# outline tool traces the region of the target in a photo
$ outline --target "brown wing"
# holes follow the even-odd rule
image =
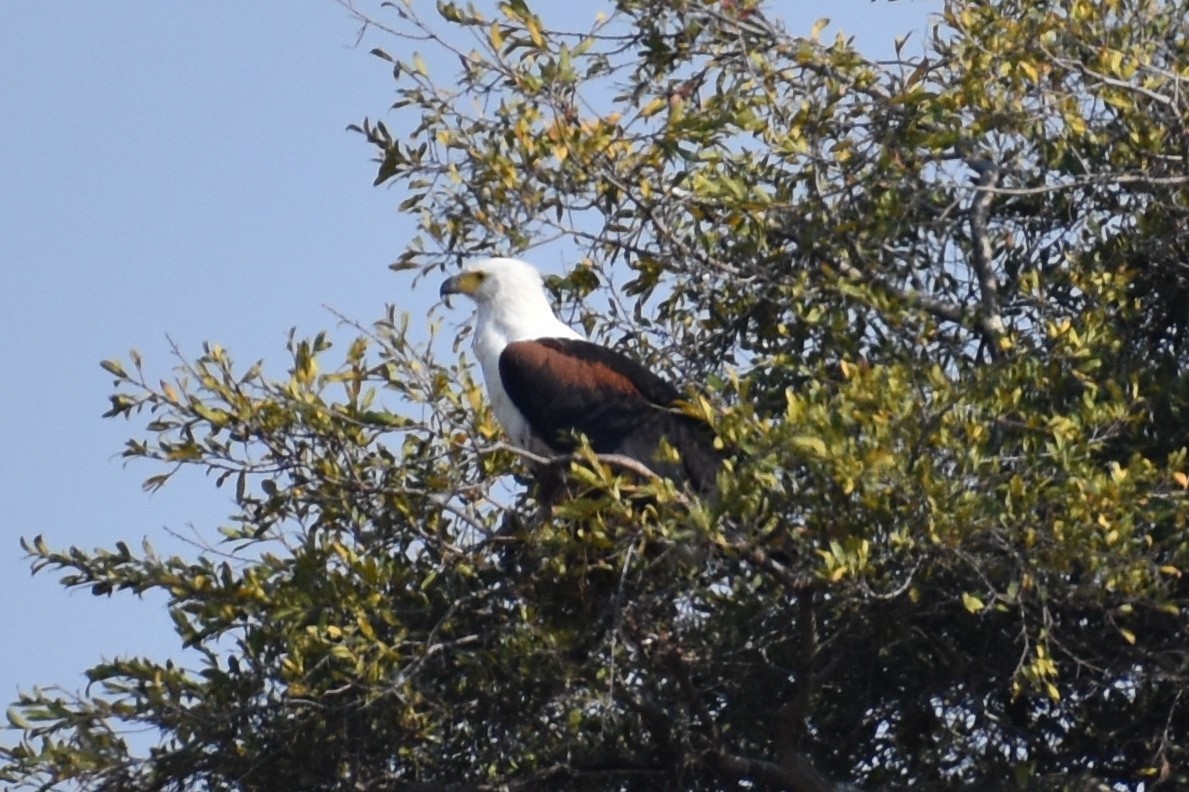
[[[628,356],[584,340],[548,338],[510,343],[500,356],[499,367],[502,384],[510,399],[528,421],[534,433],[557,452],[570,451],[578,434],[585,435],[596,453],[620,453],[638,460],[660,474],[679,480],[690,479],[700,490],[712,483],[720,462],[708,425],[672,408],[682,396],[677,389]],[[681,458],[681,467],[659,464],[655,454],[663,437],[677,450]]]

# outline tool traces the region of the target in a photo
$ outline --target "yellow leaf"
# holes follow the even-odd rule
[[[189,443],[178,447],[169,449],[164,457],[169,461],[185,462],[200,459],[202,455],[201,451],[195,444]]]
[[[1061,697],[1058,688],[1053,683],[1049,682],[1045,684],[1047,694],[1052,701],[1059,702]]]
[[[490,39],[493,49],[498,52],[503,50],[504,40],[502,30],[498,24],[493,23],[490,32]]]
[[[829,25],[831,20],[827,17],[823,17],[818,19],[814,24],[811,30],[810,38],[815,41],[817,41],[822,31]]]
[[[1114,74],[1120,74],[1122,71],[1123,53],[1117,50],[1108,50],[1105,59],[1108,70]]]
[[[1159,571],[1163,574],[1175,577],[1180,578],[1182,574],[1180,568],[1170,565],[1164,565],[1159,567]]]
[[[1128,471],[1120,466],[1117,462],[1111,462],[1109,468],[1111,479],[1116,483],[1122,483],[1127,477]]]
[[[1189,489],[1189,475],[1183,472],[1179,471],[1173,474],[1173,478],[1176,483],[1184,489]]]
[[[529,17],[525,22],[526,28],[534,45],[539,48],[544,48],[544,41],[538,20],[534,17]]]
[[[809,452],[820,457],[825,457],[827,454],[827,449],[823,441],[819,438],[811,436],[803,435],[792,438],[791,445],[796,449]]]
[[[984,603],[977,597],[968,593],[962,593],[962,601],[965,608],[972,614],[976,614],[982,611],[985,607]]]
[[[1119,631],[1120,633],[1126,641],[1130,644],[1134,644],[1136,641],[1136,637],[1135,633],[1128,629],[1119,627]]]
[[[658,97],[653,100],[641,110],[641,116],[646,118],[654,115],[667,105],[665,100]]]

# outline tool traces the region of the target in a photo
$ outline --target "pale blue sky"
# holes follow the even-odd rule
[[[9,0],[0,21],[0,475],[0,699],[5,705],[34,684],[81,688],[83,669],[117,655],[179,656],[178,646],[161,599],[141,602],[127,593],[104,599],[62,589],[52,574],[31,575],[17,539],[43,534],[53,546],[98,547],[147,537],[160,548],[178,547],[164,529],[186,532],[191,524],[208,537],[232,509],[229,496],[198,476],[183,477],[150,497],[139,486],[154,470],[144,463],[124,467],[118,451],[139,424],[101,418],[112,382],[96,363],[137,347],[153,377],[165,377],[172,365],[166,334],[192,357],[205,339],[220,343],[245,365],[262,356],[275,374],[284,374],[286,331],[309,335],[336,324],[324,305],[367,323],[381,316],[386,302],[411,310],[416,321],[436,299],[436,283],[409,290],[411,279],[386,270],[412,234],[412,221],[396,213],[397,193],[373,187],[372,150],[346,125],[382,115],[394,96],[390,69],[367,52],[374,45],[399,54],[401,44],[377,37],[355,47],[357,25],[331,0],[296,3],[224,2],[191,3]],[[780,0],[769,5],[794,33],[807,33],[817,16],[828,15],[870,54],[888,55],[893,36],[915,29],[912,51],[919,52],[927,16],[940,10],[940,0],[806,2]]]

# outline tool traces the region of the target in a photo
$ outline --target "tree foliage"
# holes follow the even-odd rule
[[[378,182],[399,185],[421,228],[393,268],[433,275],[461,256],[553,251],[574,264],[550,285],[568,317],[699,389],[731,459],[713,503],[623,473],[588,453],[570,462],[571,489],[551,510],[536,503],[525,460],[502,443],[465,355],[445,356],[396,310],[367,328],[336,358],[326,337],[290,340],[292,367],[284,378],[237,366],[216,346],[156,386],[139,359],[104,364],[117,381],[109,414],[138,422],[124,455],[157,463],[149,489],[189,466],[209,472],[237,501],[218,545],[190,559],[130,548],[62,550],[28,539],[34,566],[99,595],[164,591],[185,652],[175,661],[125,657],[91,668],[86,693],[25,693],[8,714],[19,735],[4,749],[0,778],[25,788],[270,790],[275,789],[1141,789],[1189,784],[1187,457],[1189,278],[1189,6],[1170,0],[949,1],[927,39],[887,63],[868,60],[844,36],[794,35],[753,0],[623,0],[585,32],[541,17],[523,0],[509,0],[490,14],[449,2],[348,9],[392,44],[372,52],[392,65],[398,100],[384,119],[355,127],[378,151]],[[128,728],[159,735],[146,753],[129,746]]]

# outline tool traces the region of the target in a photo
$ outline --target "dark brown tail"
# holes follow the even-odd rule
[[[673,410],[657,410],[625,437],[616,452],[640,462],[659,475],[690,486],[703,497],[713,497],[717,492],[716,478],[724,457],[714,446],[714,434],[708,425],[698,419]],[[657,459],[662,437],[679,454],[679,462]]]

